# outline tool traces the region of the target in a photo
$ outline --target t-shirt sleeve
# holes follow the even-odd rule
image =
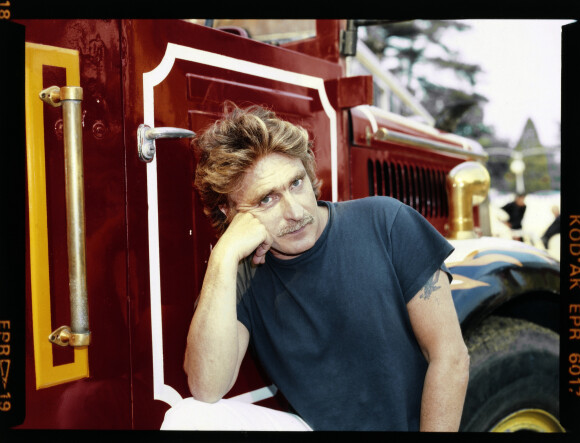
[[[236,290],[237,312],[237,318],[251,333],[251,322],[248,310],[245,304],[248,302],[247,298],[250,297],[250,283],[256,269],[256,267],[251,264],[251,260],[245,259],[240,262],[237,273]]]
[[[439,269],[443,269],[450,278],[451,274],[444,264],[444,260],[450,255],[454,248],[422,215],[412,208],[406,205],[401,205],[393,223],[390,234],[392,260],[405,301],[409,302],[413,297],[425,284],[430,277]]]

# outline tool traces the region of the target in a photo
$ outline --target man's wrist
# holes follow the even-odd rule
[[[220,269],[221,270],[230,269],[228,270],[236,271],[239,263],[241,259],[238,258],[237,254],[227,248],[220,247],[219,242],[212,250],[208,263],[208,271],[211,269],[216,270]]]

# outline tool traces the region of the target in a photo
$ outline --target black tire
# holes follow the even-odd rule
[[[465,337],[470,356],[470,376],[460,430],[481,432],[494,431],[563,431],[558,421],[559,411],[559,336],[555,332],[524,320],[502,317],[490,316]]]

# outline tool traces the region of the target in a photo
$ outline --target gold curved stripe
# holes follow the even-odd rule
[[[43,88],[42,67],[46,65],[66,68],[66,85],[80,85],[79,51],[37,44],[26,43],[25,52],[25,69],[26,141],[28,181],[31,290],[31,297],[36,385],[37,389],[44,388],[89,376],[87,347],[74,349],[74,362],[57,366],[53,365],[52,344],[47,340],[52,331],[51,322],[47,214],[43,104],[38,95]]]
[[[489,286],[489,284],[481,281],[476,280],[463,276],[459,274],[452,274],[453,280],[451,284],[451,290],[460,289],[471,289],[476,287]]]
[[[502,262],[511,263],[521,267],[523,266],[521,262],[515,258],[509,255],[492,253],[492,254],[483,255],[476,258],[472,258],[475,254],[482,251],[477,251],[471,254],[462,261],[458,262],[447,263],[446,265],[449,267],[460,266],[480,266],[489,264],[500,261]]]
[[[516,432],[521,431],[544,432],[566,432],[556,417],[546,411],[539,409],[522,409],[511,414],[504,418],[490,430],[493,432]]]

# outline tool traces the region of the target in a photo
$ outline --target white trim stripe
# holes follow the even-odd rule
[[[253,391],[235,396],[230,399],[249,403],[255,403],[265,399],[273,397],[277,393],[278,389],[274,384],[269,386],[260,388]]]

